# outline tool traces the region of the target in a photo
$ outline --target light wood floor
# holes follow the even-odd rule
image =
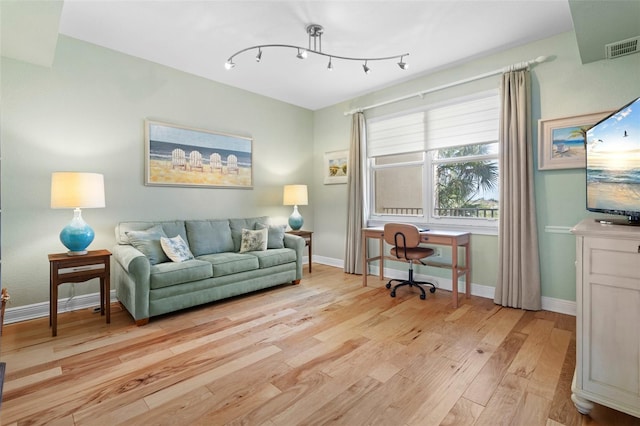
[[[395,300],[374,276],[369,281],[374,287],[361,288],[361,277],[343,274],[340,269],[315,264],[313,274],[306,273],[300,286],[289,285],[156,318],[145,327],[136,327],[129,315],[114,304],[111,325],[89,310],[59,315],[58,337],[51,338],[47,318],[5,326],[0,356],[8,364],[1,413],[2,425],[135,425],[172,424],[323,425],[640,425],[640,420],[597,405],[590,417],[579,415],[570,400],[570,384],[575,362],[575,317],[547,312],[529,312],[498,307],[490,300],[474,297],[464,301],[458,310],[451,309],[450,293],[442,290],[422,301],[410,290],[400,290]]]

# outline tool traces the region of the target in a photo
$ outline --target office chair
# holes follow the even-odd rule
[[[434,254],[434,249],[419,246],[420,242],[420,231],[415,225],[409,224],[393,223],[389,223],[384,225],[384,238],[386,243],[393,246],[390,252],[390,254],[398,259],[409,263],[408,279],[404,280],[396,279],[391,279],[386,285],[387,289],[391,288],[393,282],[399,282],[399,284],[395,285],[390,293],[391,297],[395,297],[397,288],[404,286],[416,287],[420,289],[421,293],[420,297],[422,300],[426,299],[426,294],[424,289],[420,284],[431,285],[430,292],[435,293],[436,289],[434,284],[429,282],[415,281],[413,277],[413,265],[414,261],[419,261]]]

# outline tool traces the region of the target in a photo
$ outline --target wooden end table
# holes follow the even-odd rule
[[[311,274],[312,270],[312,237],[313,231],[299,230],[295,231],[291,230],[292,231],[287,231],[287,233],[299,236],[305,239],[305,243],[308,248],[309,271]]]
[[[100,278],[100,309],[101,315],[106,315],[106,323],[110,324],[110,259],[111,253],[107,250],[89,251],[86,255],[70,256],[65,253],[49,254],[50,270],[50,325],[53,337],[57,336],[58,287],[61,283],[75,283],[84,282],[96,278]]]

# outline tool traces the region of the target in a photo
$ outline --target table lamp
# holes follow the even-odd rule
[[[285,185],[283,195],[283,205],[293,205],[294,207],[293,211],[288,220],[288,223],[292,230],[296,231],[300,229],[304,222],[303,218],[298,211],[298,205],[308,205],[307,185]]]
[[[72,172],[53,172],[51,182],[51,208],[74,208],[74,215],[72,221],[60,232],[60,241],[69,250],[67,254],[71,256],[88,254],[86,249],[94,239],[94,230],[82,219],[81,208],[105,208],[104,179],[103,174]]]

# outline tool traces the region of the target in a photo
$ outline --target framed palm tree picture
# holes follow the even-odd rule
[[[612,112],[599,112],[585,115],[538,121],[538,170],[585,168],[586,164],[586,156],[585,139],[586,131],[592,126],[609,115]]]

